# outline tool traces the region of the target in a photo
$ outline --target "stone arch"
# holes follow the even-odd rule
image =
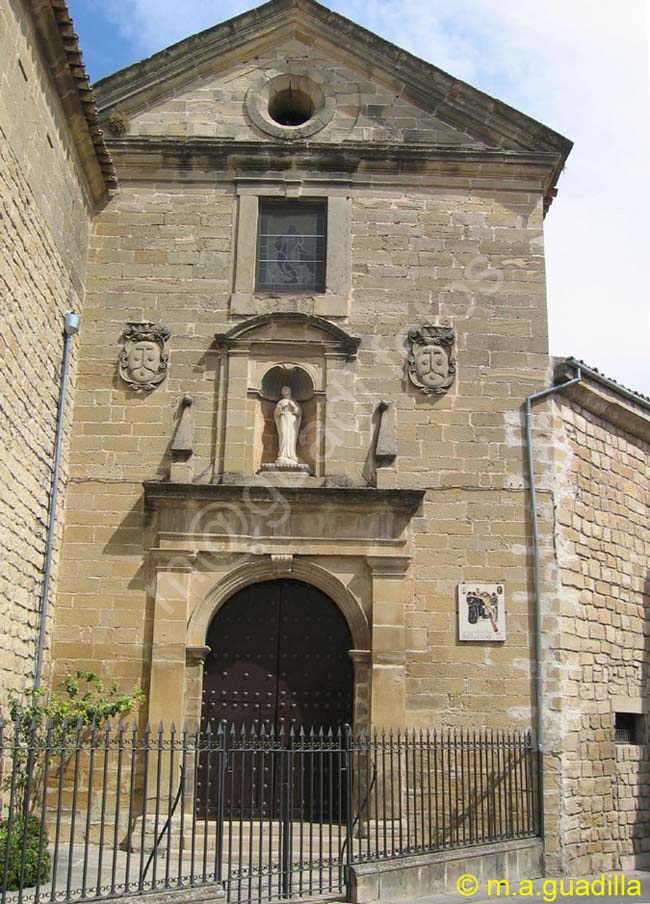
[[[371,646],[371,633],[367,618],[359,602],[347,587],[334,575],[323,567],[294,556],[288,569],[285,556],[265,556],[252,563],[248,560],[235,568],[221,579],[204,597],[193,612],[188,624],[187,647],[199,648],[204,646],[209,625],[219,609],[234,594],[248,585],[281,578],[291,578],[312,585],[327,595],[339,608],[349,627],[354,649],[359,650],[369,650]]]

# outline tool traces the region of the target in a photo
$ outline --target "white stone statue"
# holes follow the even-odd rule
[[[292,391],[288,385],[281,388],[281,398],[276,405],[274,413],[274,419],[278,435],[278,456],[275,462],[275,466],[291,468],[302,465],[297,456],[297,445],[302,417],[302,410],[300,406],[292,397]]]

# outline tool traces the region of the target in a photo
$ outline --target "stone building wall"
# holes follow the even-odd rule
[[[487,713],[492,726],[531,725],[531,647],[520,420],[521,400],[548,380],[541,197],[523,180],[517,188],[471,191],[462,179],[444,189],[422,177],[417,188],[399,182],[347,189],[351,211],[349,316],[336,322],[361,340],[358,356],[341,370],[335,438],[329,443],[324,475],[363,485],[378,399],[394,401],[397,415],[397,487],[426,489],[425,507],[414,523],[413,596],[406,611],[407,714],[410,725],[475,724],[477,713]],[[222,412],[222,380],[212,338],[242,320],[231,316],[238,196],[222,174],[215,189],[202,183],[178,185],[176,173],[159,173],[154,187],[130,179],[128,168],[120,172],[121,192],[96,219],[90,252],[87,311],[77,389],[72,454],[73,484],[68,502],[63,570],[57,606],[56,658],[59,669],[99,663],[107,676],[147,684],[156,582],[146,555],[156,526],[144,508],[142,481],[169,475],[169,447],[183,393],[192,395],[195,427],[192,480],[207,483],[221,478],[215,456]],[[447,396],[425,397],[405,380],[406,333],[410,327],[448,318],[457,331],[458,379]],[[171,327],[169,377],[150,394],[132,392],[120,380],[116,368],[125,321],[146,319]],[[459,644],[456,626],[456,584],[473,581],[506,581],[508,597],[508,640],[504,645]],[[291,309],[295,299],[268,299],[269,309]],[[346,578],[357,591],[364,584],[354,572]],[[341,553],[334,542],[328,554]]]
[[[3,378],[0,393],[0,593],[3,615],[3,640],[0,646],[0,712],[4,712],[8,690],[23,691],[33,674],[59,388],[63,342],[63,314],[67,310],[81,311],[86,252],[92,211],[69,126],[40,49],[42,45],[23,3],[6,0],[0,4],[0,209],[0,295],[2,299],[2,317],[0,321],[0,352]],[[72,342],[70,386],[73,390],[78,348]],[[63,444],[62,487],[67,479],[67,444]],[[71,394],[66,419],[66,440],[71,430]],[[54,564],[55,573],[62,522],[60,517]],[[62,493],[60,513],[66,497]]]
[[[557,552],[559,621],[554,640],[557,694],[549,696],[550,752],[558,788],[547,815],[549,867],[573,874],[587,874],[616,869],[629,869],[649,862],[648,821],[650,786],[646,724],[649,686],[648,664],[649,546],[648,535],[650,492],[650,416],[643,406],[617,399],[615,391],[580,387],[581,397],[563,399],[557,404],[554,435],[556,448],[555,539]],[[636,745],[615,743],[615,713],[629,713],[637,724]]]

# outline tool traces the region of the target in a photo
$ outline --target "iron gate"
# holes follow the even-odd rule
[[[159,729],[140,734],[136,728],[67,728],[42,732],[33,727],[5,729],[0,720],[0,772],[3,792],[0,798],[0,904],[101,900],[169,889],[222,885],[230,902],[267,902],[303,896],[348,893],[354,864],[536,835],[538,825],[534,755],[529,733],[457,731],[374,734],[353,733],[349,727],[335,730],[246,728],[224,725],[195,732]],[[274,758],[275,785],[258,780],[267,759]],[[238,784],[241,807],[226,807]]]

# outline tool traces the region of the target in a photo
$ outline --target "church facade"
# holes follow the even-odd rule
[[[72,447],[75,486],[70,488],[62,580],[82,578],[87,560],[104,562],[105,580],[62,590],[57,602],[62,631],[54,635],[53,658],[69,667],[89,660],[109,663],[117,678],[148,683],[151,720],[198,717],[208,627],[228,597],[259,580],[304,581],[336,600],[347,621],[355,660],[354,721],[374,726],[428,723],[433,715],[473,722],[477,712],[491,711],[494,726],[530,721],[531,637],[528,562],[512,548],[525,545],[525,491],[518,423],[521,401],[546,380],[548,364],[542,237],[543,210],[570,148],[567,141],[314,5],[274,4],[229,26],[208,32],[95,85],[102,118],[129,124],[109,141],[121,190],[97,217],[89,257],[83,346]],[[458,584],[500,585],[508,638],[491,642],[491,618],[480,614],[483,642],[458,641]],[[284,385],[299,402],[301,420],[295,466],[282,466],[274,413]],[[138,383],[137,362],[149,343],[155,382]],[[464,93],[466,97],[443,117],[440,104]],[[473,133],[462,106],[475,106]],[[436,75],[441,84],[428,96],[425,87]]]
[[[592,872],[644,863],[648,797],[645,630],[650,403],[577,362],[551,362],[548,354],[543,222],[572,144],[557,133],[309,0],[275,0],[96,83],[93,93],[119,185],[100,205],[89,200],[78,297],[59,292],[82,313],[66,459],[67,486],[50,639],[52,680],[82,668],[147,692],[143,720],[158,723],[352,724],[359,729],[448,727],[529,728],[544,735],[546,862],[550,872]],[[527,400],[552,384],[558,391],[535,406],[529,446],[523,414]],[[526,455],[532,449],[537,497],[532,499]],[[77,171],[66,182],[88,187],[88,174]]]

